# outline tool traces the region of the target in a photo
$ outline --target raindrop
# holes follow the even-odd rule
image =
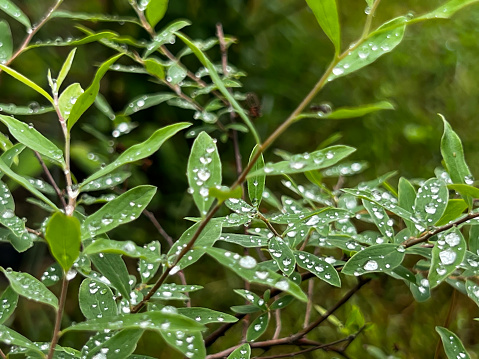
[[[369,260],[364,266],[364,270],[369,271],[373,271],[378,269],[378,264],[377,262],[373,260]]]

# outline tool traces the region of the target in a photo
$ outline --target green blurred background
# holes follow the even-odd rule
[[[395,104],[396,111],[384,111],[351,120],[304,120],[292,126],[272,147],[296,153],[311,151],[336,133],[342,136],[338,142],[358,148],[352,159],[369,161],[369,168],[359,176],[346,179],[346,187],[393,170],[400,172],[391,183],[396,183],[400,175],[409,178],[430,178],[441,161],[439,146],[443,128],[438,112],[445,116],[462,139],[467,160],[474,175],[479,172],[477,122],[479,9],[478,5],[468,7],[449,20],[437,20],[408,27],[404,40],[397,48],[368,67],[331,83],[315,98],[314,103],[328,103],[334,108],[388,100]],[[334,50],[303,0],[227,0],[221,1],[191,0],[172,0],[159,28],[178,18],[190,19],[193,24],[183,31],[195,40],[215,37],[215,24],[221,22],[226,34],[237,38],[237,43],[228,50],[230,63],[249,74],[243,81],[243,91],[256,93],[262,104],[262,117],[254,120],[263,140],[291,113],[309,91],[329,64]],[[369,285],[344,308],[337,313],[339,320],[346,321],[353,305],[359,306],[367,322],[375,323],[349,349],[351,358],[381,357],[365,351],[365,344],[376,346],[386,353],[403,358],[432,358],[438,339],[433,326],[443,325],[451,302],[452,289],[445,284],[434,290],[433,298],[422,304],[415,303],[404,283],[381,277]],[[73,132],[74,173],[79,180],[115,156],[118,151],[146,138],[156,128],[179,121],[194,121],[193,112],[162,105],[131,115],[131,121],[139,126],[127,134],[113,139],[114,122],[95,108],[90,109]],[[186,160],[192,140],[180,135],[169,141],[152,159],[129,168],[134,174],[128,183],[128,187],[147,182],[159,187],[159,193],[150,207],[168,233],[177,238],[188,225],[182,217],[197,214],[187,193]],[[232,275],[218,271],[211,260],[205,259],[185,274],[191,282],[205,285],[205,290],[193,295],[193,303],[227,311],[230,304],[241,304],[238,296],[222,290],[226,284],[241,288],[242,282]],[[110,72],[103,81],[101,91],[116,113],[132,99],[143,94],[169,90],[140,75]],[[14,62],[12,66],[46,88],[46,69],[57,73],[70,49],[57,47],[31,49]],[[80,82],[84,88],[89,85],[97,66],[115,52],[99,44],[90,44],[79,47],[68,82]],[[478,328],[472,318],[478,314],[477,306],[458,292],[450,327],[460,336],[474,358]],[[437,0],[382,1],[373,22],[373,28],[391,18],[409,13],[414,16],[431,10],[445,2]],[[339,0],[344,49],[360,35],[365,18],[365,0]],[[62,7],[67,10],[135,16],[126,0],[66,0]],[[0,102],[21,105],[42,100],[23,85],[2,74],[0,78]],[[14,325],[34,340],[49,340],[50,329],[41,318],[45,314],[29,310],[21,312]],[[38,245],[20,258],[10,257],[15,262],[3,264],[22,268],[38,275],[51,261],[44,246]],[[141,244],[160,237],[144,217],[127,231],[121,229],[112,233],[114,239],[132,239]],[[33,41],[81,36],[70,20],[54,19],[36,36]],[[82,23],[93,30],[109,29],[139,39],[148,39],[147,34],[134,24]],[[224,169],[224,184],[230,184],[236,179],[232,143],[218,141]],[[20,188],[14,193],[20,216],[26,216],[31,227],[37,226],[46,213],[21,203],[27,194]],[[61,133],[53,115],[47,114],[30,119],[41,132],[61,143]],[[319,283],[315,303],[328,309],[346,289],[334,289]],[[300,326],[304,307],[298,305],[284,311],[284,336]],[[31,19],[39,19],[51,2],[28,0],[18,4]],[[40,174],[40,167],[31,155],[26,153],[16,171],[34,176]],[[340,337],[333,324],[325,324],[313,334],[319,340],[330,341]],[[243,164],[249,156],[253,143],[251,135],[239,133]],[[140,343],[140,350],[162,358],[175,357],[171,351],[155,352],[155,347],[144,338]],[[25,35],[22,26],[6,18],[11,25],[15,43],[19,44]],[[217,350],[238,340],[239,331],[229,333]],[[207,53],[214,62],[219,62],[220,54],[217,46]],[[184,63],[193,71],[198,70],[198,64],[190,55]],[[72,320],[83,320],[73,304],[68,310]],[[85,125],[89,125],[105,136],[105,141],[99,141]],[[271,179],[267,186],[282,191],[277,179]],[[265,155],[267,160],[275,161],[279,159],[271,149]],[[312,354],[304,358],[335,357],[322,353]],[[183,47],[178,42],[168,48],[175,53]],[[79,338],[65,337],[65,344]]]

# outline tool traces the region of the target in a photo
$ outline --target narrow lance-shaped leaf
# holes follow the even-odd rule
[[[405,23],[406,17],[402,16],[392,20],[384,24],[371,34],[360,44],[346,55],[334,68],[327,81],[330,81],[356,71],[372,63],[381,56],[391,51],[402,41],[406,27]],[[387,30],[382,31],[382,28],[391,28]]]
[[[336,2],[336,0],[306,0],[307,4],[312,10],[318,22],[322,29],[332,42],[334,45],[336,54],[339,54],[341,45],[340,28],[338,12]]]
[[[445,3],[431,12],[428,13],[417,18],[412,20],[413,22],[431,19],[436,19],[440,18],[444,19],[448,19],[458,11],[465,7],[478,2],[478,0],[450,0]]]
[[[444,350],[446,354],[448,359],[471,359],[460,339],[452,332],[444,327],[436,326],[436,331],[440,336],[443,344]]]
[[[80,189],[88,183],[100,178],[115,170],[125,164],[140,160],[149,156],[156,152],[165,141],[181,130],[192,125],[189,123],[182,122],[164,127],[156,131],[145,141],[130,147],[126,150],[113,162],[91,175],[80,185]]]
[[[444,181],[435,178],[431,178],[422,185],[418,190],[414,205],[415,215],[429,226],[434,225],[442,216],[446,208],[448,202],[449,192]]]
[[[56,10],[52,15],[52,18],[64,18],[76,20],[84,20],[94,22],[116,22],[123,23],[127,22],[136,24],[141,25],[140,21],[134,17],[122,17],[114,15],[96,14],[86,13],[72,12],[60,10]]]
[[[165,80],[165,74],[164,65],[154,58],[152,58],[144,60],[144,66],[146,70],[146,72],[161,80]],[[177,96],[172,96],[175,97]]]
[[[387,239],[390,242],[394,240],[394,236],[393,221],[389,217],[384,209],[376,204],[366,200],[362,200],[363,205],[370,215],[373,221],[379,230]]]
[[[114,316],[118,314],[116,304],[113,293],[107,285],[99,281],[87,277],[80,286],[79,293],[79,304],[82,314],[88,319],[100,318],[110,316]]]
[[[399,266],[404,258],[405,254],[405,250],[403,246],[394,244],[379,244],[367,248],[359,252],[352,256],[342,269],[342,273],[348,275],[353,275],[358,276],[366,273],[390,271]]]
[[[438,234],[438,239],[432,251],[432,259],[428,277],[431,288],[434,288],[455,271],[458,266],[462,263],[466,253],[466,242],[460,231],[456,228],[452,228],[451,230]]]
[[[82,186],[82,192],[94,191],[101,190],[114,187],[124,182],[128,178],[130,177],[131,173],[129,172],[122,171],[120,172],[116,172],[112,174],[105,175],[105,176],[88,183]]]
[[[192,319],[202,324],[219,323],[233,323],[238,321],[238,319],[231,315],[206,308],[196,307],[179,307],[177,309],[179,314],[183,315]]]
[[[64,80],[68,74],[70,70],[76,51],[75,47],[69,54],[62,67],[57,78],[57,91],[59,90]]]
[[[12,36],[9,24],[5,20],[1,20],[0,23],[0,42],[2,45],[0,48],[0,63],[3,63],[7,61],[11,58],[13,51],[13,43]]]
[[[41,47],[47,47],[78,46],[86,44],[93,42],[99,42],[99,41],[118,37],[118,34],[110,31],[104,31],[98,33],[92,34],[82,38],[72,39],[69,38],[63,41],[54,40],[38,41],[29,45],[26,49],[31,49]],[[56,87],[59,89],[59,86]]]
[[[90,86],[79,96],[71,110],[70,116],[68,122],[69,131],[78,120],[85,111],[93,104],[98,93],[100,88],[100,82],[103,77],[113,63],[117,61],[123,54],[118,54],[103,63],[97,71],[93,80]]]
[[[161,244],[157,241],[153,241],[143,246],[144,248],[150,252],[151,257],[148,257],[148,259],[144,259],[140,258],[138,265],[138,271],[140,275],[142,283],[146,283],[155,276],[161,264],[156,259],[160,258],[161,254]],[[154,258],[156,260],[151,260],[150,258]]]
[[[315,275],[322,280],[334,286],[339,287],[341,286],[341,281],[337,271],[334,267],[325,260],[310,253],[305,252],[301,251],[296,251],[294,252],[298,266],[305,269],[309,271]]]
[[[81,238],[80,223],[76,217],[66,215],[60,212],[55,212],[48,222],[46,229],[45,236],[53,256],[66,273],[70,269],[80,253]]]
[[[44,90],[39,86],[35,83],[20,73],[6,66],[0,64],[0,69],[4,71],[19,81],[23,83],[29,87],[45,97],[51,104],[54,104],[53,98]]]
[[[154,28],[156,25],[164,16],[168,7],[168,0],[150,0],[146,8],[145,12],[146,18],[151,26]]]
[[[269,251],[273,259],[284,274],[284,275],[288,276],[292,274],[296,265],[296,261],[293,253],[286,242],[280,237],[272,237],[269,242]]]
[[[264,167],[253,172],[248,175],[248,178],[260,175],[274,175],[300,173],[325,168],[335,164],[355,151],[355,149],[348,146],[339,145],[337,146],[333,146],[317,151],[310,153],[292,156],[290,160],[278,162],[273,164],[267,163]]]
[[[327,113],[320,111],[316,113],[312,112],[308,113],[303,113],[296,117],[296,120],[306,118],[329,119],[346,119],[360,117],[364,116],[364,115],[382,110],[394,110],[394,106],[390,102],[386,101],[382,101],[377,103],[359,106],[357,107],[349,107],[339,108],[331,112]]]
[[[398,188],[398,205],[402,208],[411,213],[414,213],[413,208],[416,196],[416,192],[414,187],[408,180],[403,177],[401,177],[399,181]],[[411,232],[411,233],[415,233],[416,229],[413,222],[409,220],[405,219],[404,221],[406,225]]]
[[[218,74],[215,67],[202,51],[190,40],[185,36],[177,32],[175,33],[193,52],[202,64],[209,70],[209,74],[212,80],[222,94],[228,101],[239,115],[248,127],[253,135],[255,139],[258,144],[261,142],[258,134],[255,128],[242,107],[239,104],[233,96],[226,87],[221,79]]]
[[[474,187],[470,185],[464,184],[450,184],[446,186],[448,187],[446,188],[451,189],[457,192],[463,196],[463,197],[468,196],[469,196],[475,199],[479,199],[479,188]]]
[[[193,143],[188,161],[187,172],[189,185],[196,205],[202,216],[206,215],[215,198],[209,195],[209,188],[217,186],[221,184],[222,175],[221,170],[221,162],[215,142],[206,132],[201,132]]]
[[[46,106],[40,105],[36,102],[32,102],[27,106],[18,106],[14,104],[6,104],[0,103],[0,112],[10,115],[21,115],[26,116],[35,115],[39,115],[51,112],[55,111],[54,110],[53,106]],[[3,138],[0,142],[4,142]]]
[[[251,348],[249,344],[246,343],[241,346],[233,351],[228,357],[227,359],[250,359],[251,355]]]
[[[84,240],[106,232],[118,226],[132,221],[139,217],[142,212],[150,202],[156,192],[156,187],[147,185],[138,186],[124,193],[118,197],[107,203],[96,212],[86,218],[82,224],[82,240]]]
[[[133,241],[118,241],[100,238],[102,239],[97,239],[84,249],[83,253],[87,254],[104,253],[114,253],[129,256],[127,257],[137,258],[148,259],[155,262],[159,259],[159,255],[155,255],[155,252],[145,248],[137,246]]]
[[[8,116],[0,115],[0,121],[4,123],[8,128],[13,137],[31,149],[58,162],[63,163],[63,152],[54,144],[39,132],[31,125],[29,125],[12,117]]]
[[[441,153],[445,163],[447,171],[453,183],[458,184],[472,184],[472,175],[467,164],[466,163],[462,143],[458,135],[453,130],[443,115],[439,115],[442,119],[444,123],[444,132],[441,141]],[[471,209],[472,207],[472,199],[468,196],[463,197]]]
[[[247,181],[248,189],[248,194],[251,202],[255,207],[259,207],[261,202],[265,186],[265,182],[266,176],[264,175],[258,175],[253,177],[248,177]],[[254,164],[251,170],[253,172],[260,170],[264,167],[264,159],[261,153],[258,158]],[[252,153],[251,153],[249,161],[251,162],[253,158],[259,150],[259,146],[257,144],[253,149]]]
[[[56,309],[58,309],[58,300],[56,296],[42,283],[39,280],[27,273],[17,272],[13,271],[9,269],[5,270],[4,268],[0,267],[0,271],[2,271],[5,275],[9,281],[12,289],[18,294],[28,299],[40,302],[52,306]]]
[[[11,315],[15,311],[18,301],[18,295],[9,285],[3,292],[0,298],[0,324],[3,324]]]
[[[124,108],[123,113],[126,117],[141,110],[143,110],[169,100],[173,98],[177,97],[177,95],[169,93],[158,93],[156,94],[149,94],[140,96],[134,99]]]
[[[10,16],[15,20],[19,22],[24,25],[24,26],[28,29],[32,28],[31,23],[27,16],[23,13],[19,7],[15,5],[12,1],[8,0],[0,0],[0,10],[4,12]]]

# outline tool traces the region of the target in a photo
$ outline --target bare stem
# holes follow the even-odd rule
[[[275,312],[275,316],[276,326],[274,334],[272,338],[273,339],[278,339],[280,336],[281,331],[282,327],[281,314],[281,310],[279,309],[278,308]]]
[[[42,168],[46,175],[48,180],[53,187],[57,195],[61,202],[64,209],[66,210],[67,205],[63,196],[51,173],[45,163],[41,157],[41,155],[36,151],[34,151],[34,153],[42,167]]]
[[[304,320],[303,328],[306,328],[308,325],[310,320],[312,308],[313,306],[313,295],[314,283],[313,281],[309,281],[308,284],[308,301],[306,305],[305,319]]]
[[[62,284],[61,292],[59,302],[59,307],[57,312],[54,330],[49,352],[46,359],[52,359],[54,354],[55,348],[59,340],[61,323],[63,315],[64,308],[66,300],[66,296],[68,287],[68,281],[65,274],[63,277]]]
[[[5,359],[6,359],[6,356],[2,350],[0,348],[0,358]]]
[[[372,20],[374,16],[376,10],[380,2],[380,0],[375,0],[373,4],[369,10],[366,21],[361,38],[363,38],[363,39],[367,37],[371,28]]]

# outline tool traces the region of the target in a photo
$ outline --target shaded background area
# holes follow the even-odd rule
[[[479,173],[479,162],[475,158],[479,148],[477,127],[478,70],[479,6],[470,6],[449,20],[438,20],[410,26],[402,43],[392,52],[368,67],[329,84],[313,103],[329,103],[334,108],[389,100],[395,104],[396,111],[383,111],[357,119],[336,121],[304,120],[292,126],[272,147],[296,153],[310,151],[335,134],[341,135],[340,143],[358,148],[351,159],[368,161],[370,167],[360,175],[346,179],[344,186],[350,186],[393,170],[400,174],[391,181],[396,184],[400,175],[410,178],[430,178],[441,161],[439,146],[443,128],[437,113],[444,114],[463,141],[466,157],[473,174]],[[184,31],[193,39],[214,38],[216,22],[222,22],[225,33],[238,38],[229,51],[230,63],[249,74],[243,81],[243,92],[255,92],[261,100],[263,117],[254,120],[262,138],[266,138],[294,109],[309,91],[329,64],[333,48],[302,0],[225,0],[218,3],[204,0],[177,0],[171,2],[166,16],[157,29],[180,17],[193,21]],[[388,353],[404,358],[428,358],[433,356],[438,337],[434,331],[434,325],[443,325],[451,302],[452,290],[446,283],[434,290],[433,298],[424,303],[416,304],[404,284],[383,276],[367,286],[336,316],[344,322],[355,304],[363,311],[366,320],[375,323],[350,348],[351,357],[364,358],[364,345],[373,345]],[[180,121],[193,121],[197,127],[203,124],[193,118],[193,112],[162,105],[131,115],[131,122],[139,125],[128,134],[113,139],[112,132],[117,124],[93,106],[72,132],[74,172],[79,180],[116,156],[122,149],[146,138],[157,128]],[[149,207],[172,238],[177,238],[188,225],[183,217],[197,214],[187,190],[186,161],[192,140],[179,134],[164,145],[158,153],[148,160],[131,166],[132,175],[127,186],[148,183],[158,186],[159,193]],[[225,286],[242,287],[242,282],[232,274],[220,272],[212,260],[204,259],[185,274],[191,283],[204,285],[206,290],[192,295],[193,304],[228,311],[231,304],[241,304],[240,298],[224,290]],[[115,112],[121,111],[130,100],[140,95],[169,90],[139,75],[111,72],[103,79],[101,91]],[[57,74],[70,48],[47,47],[30,50],[11,65],[47,89],[46,68]],[[93,77],[97,65],[114,53],[98,43],[79,47],[67,84],[79,81],[85,89]],[[472,318],[478,315],[477,306],[458,292],[450,326],[463,340],[473,357],[478,328]],[[365,19],[365,1],[339,0],[339,6],[343,32],[343,50],[359,36]],[[438,0],[408,1],[382,2],[374,19],[373,28],[389,19],[412,11],[411,16],[432,10],[444,2]],[[20,310],[15,325],[32,340],[49,340],[51,328],[38,327],[50,313],[34,310],[30,303],[21,302],[28,310]],[[8,256],[0,265],[20,268],[38,276],[51,261],[46,248],[39,244],[20,257]],[[135,16],[127,2],[122,0],[98,1],[66,1],[62,7],[67,10]],[[43,101],[23,85],[4,75],[0,79],[0,102],[21,105]],[[134,239],[138,244],[157,239],[166,244],[146,218],[142,218],[126,231],[122,229],[112,232],[112,239]],[[81,36],[70,20],[54,19],[35,37],[33,41]],[[46,213],[22,201],[28,194],[20,188],[14,192],[19,215],[27,218],[30,226],[37,227]],[[61,130],[52,114],[34,117],[35,127],[61,146]],[[84,23],[93,30],[109,29],[139,39],[148,39],[148,35],[134,24]],[[224,166],[224,184],[231,184],[235,178],[234,157],[231,142],[217,141]],[[333,289],[319,282],[314,303],[326,308],[332,305],[347,289]],[[301,327],[304,308],[299,305],[284,311],[283,335],[289,334],[288,329]],[[40,175],[40,167],[30,152],[25,152],[16,171],[33,176]],[[31,19],[38,19],[48,6],[45,2],[29,2],[20,6]],[[325,342],[338,339],[338,332],[333,324],[327,323],[312,335]],[[244,164],[254,144],[251,135],[239,133]],[[174,357],[173,352],[158,353],[144,337],[140,342],[139,350],[164,358]],[[23,40],[22,26],[7,19],[11,25],[16,45]],[[272,189],[294,196],[282,187],[278,178],[270,178],[266,184]],[[215,350],[219,350],[227,343],[234,344],[241,333],[232,331]],[[185,58],[185,64],[194,72],[200,67],[192,56]],[[207,53],[215,63],[220,61],[219,48],[215,47]],[[73,305],[68,311],[73,321],[83,320]],[[279,160],[272,149],[266,153],[266,160]],[[77,347],[78,336],[63,339]],[[174,54],[183,47],[178,41],[170,49]],[[89,127],[107,137],[100,142]],[[53,175],[61,181],[61,172]]]

